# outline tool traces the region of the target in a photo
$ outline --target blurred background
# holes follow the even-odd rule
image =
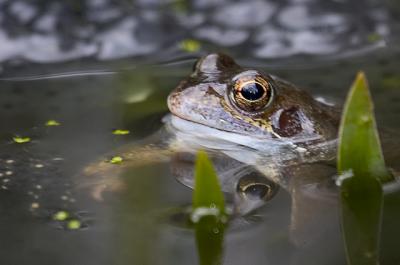
[[[148,62],[155,63],[187,56],[185,51],[202,52],[213,50],[224,51],[238,58],[265,60],[304,56],[321,57],[354,55],[395,41],[399,10],[398,1],[361,0],[357,1],[331,0],[322,1],[312,0],[287,0],[215,1],[209,0],[187,1],[183,0],[169,1],[143,0],[136,1],[122,0],[87,0],[83,1],[39,0],[0,0],[0,7],[0,61],[5,69],[9,65],[20,65],[28,62],[41,63],[56,63],[77,60],[105,62],[123,58],[135,58],[135,62]],[[191,40],[201,42],[200,47]]]
[[[191,204],[191,190],[177,182],[171,172],[169,163],[160,163],[146,167],[126,170],[116,177],[123,180],[124,187],[121,191],[105,193],[103,201],[94,201],[89,188],[102,180],[83,180],[81,172],[87,164],[99,159],[108,159],[116,148],[145,140],[163,126],[162,119],[167,113],[166,98],[179,81],[190,73],[195,59],[210,52],[224,52],[236,59],[241,66],[256,68],[279,76],[330,102],[342,103],[357,71],[364,70],[370,83],[379,127],[399,133],[400,95],[400,54],[399,50],[400,0],[255,0],[239,1],[217,0],[175,1],[137,0],[0,0],[0,263],[5,265],[22,264],[58,265],[123,264],[198,264],[193,232],[172,213]],[[297,264],[346,264],[336,207],[329,204],[326,209],[332,209],[318,227],[311,227],[312,237],[299,239],[300,245],[293,243],[290,230],[291,196],[282,189],[273,199],[253,214],[237,221],[228,231],[225,238],[225,264],[273,264],[278,265]],[[383,265],[400,265],[397,243],[400,195],[392,203],[386,204],[382,240]],[[397,137],[392,137],[384,149],[398,154]],[[114,129],[130,130],[125,136],[112,134]],[[60,212],[69,214],[67,220],[59,220]],[[30,139],[25,143],[16,143],[15,138]],[[70,227],[70,220],[79,222],[79,226]],[[399,160],[392,160],[388,165],[397,165]]]

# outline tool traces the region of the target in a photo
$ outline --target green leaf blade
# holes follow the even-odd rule
[[[224,233],[226,226],[227,216],[226,216],[224,196],[220,186],[218,178],[212,163],[204,151],[199,151],[197,155],[195,170],[195,181],[193,197],[193,208],[191,216],[191,219],[194,224],[197,249],[198,251],[200,265],[218,265],[222,264],[223,256],[223,249]]]
[[[364,73],[359,72],[351,88],[345,104],[339,131],[338,166],[338,170],[340,174],[347,171],[351,170],[355,176],[366,177],[372,177],[377,178],[384,182],[392,180],[392,177],[386,168],[378,134],[373,109],[373,105],[367,82]]]
[[[373,105],[367,82],[364,73],[359,72],[351,88],[346,100],[339,131],[339,141],[337,167],[340,175],[341,222],[343,235],[345,243],[347,260],[349,265],[379,265],[379,251],[380,231],[382,219],[383,197],[382,183],[394,179],[386,167],[377,130],[373,109]]]
[[[193,197],[193,209],[202,207],[206,207],[217,208],[221,214],[225,214],[225,209],[224,196],[221,189],[217,175],[211,161],[209,159],[206,152],[202,151],[198,151],[195,168],[195,183]]]

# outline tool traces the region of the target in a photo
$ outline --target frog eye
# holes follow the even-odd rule
[[[255,183],[244,187],[246,188],[242,191],[245,196],[249,199],[252,200],[262,200],[268,197],[268,193],[269,194],[271,189],[270,188],[269,186],[261,183]]]
[[[237,189],[240,195],[245,198],[254,201],[262,200],[266,201],[272,198],[276,193],[278,189],[277,185],[271,181],[261,176],[255,172],[252,173],[241,178],[237,186]]]
[[[257,111],[262,109],[266,107],[270,102],[272,98],[272,88],[268,82],[261,76],[257,76],[250,79],[242,78],[237,80],[233,86],[232,95],[233,102],[240,108],[246,111]]]

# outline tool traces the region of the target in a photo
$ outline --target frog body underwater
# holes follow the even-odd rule
[[[171,92],[168,98],[168,105],[170,112],[163,120],[165,125],[160,131],[146,140],[144,144],[134,144],[117,149],[113,154],[123,157],[124,162],[118,166],[103,159],[88,166],[84,171],[85,175],[92,176],[95,197],[99,198],[104,190],[117,188],[121,183],[114,178],[123,168],[158,162],[169,161],[172,157],[174,163],[187,165],[193,162],[193,154],[200,149],[206,149],[218,164],[225,159],[233,159],[238,173],[244,168],[250,167],[286,189],[291,175],[298,173],[298,165],[334,159],[336,151],[336,135],[340,116],[337,110],[316,100],[306,92],[287,82],[255,70],[243,69],[228,56],[223,54],[209,54],[199,59],[196,63],[192,74],[178,84],[177,88]],[[226,174],[226,168],[218,170],[222,183],[229,183],[230,187],[222,186],[225,191],[234,193],[236,189],[234,184],[241,178]],[[182,183],[192,187],[192,170],[181,170],[174,168],[174,172]]]

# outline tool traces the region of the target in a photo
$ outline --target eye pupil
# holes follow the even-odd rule
[[[263,97],[265,90],[263,86],[257,83],[249,83],[242,87],[241,92],[241,94],[245,99],[253,101],[257,100]]]

